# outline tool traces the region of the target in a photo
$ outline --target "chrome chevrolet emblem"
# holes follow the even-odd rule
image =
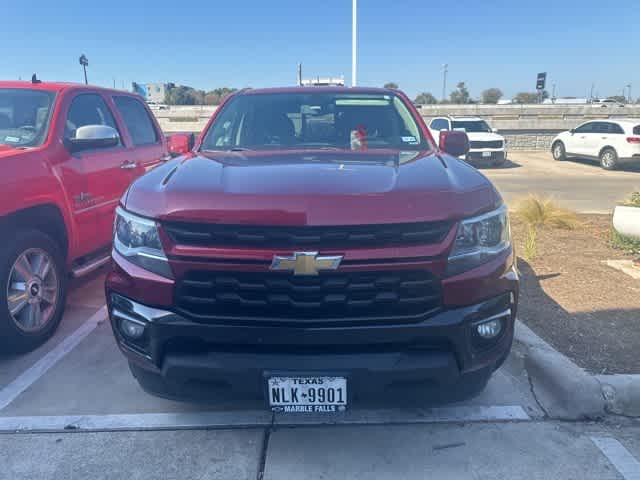
[[[318,275],[319,270],[336,270],[344,256],[318,256],[318,252],[294,252],[293,256],[274,256],[271,266],[271,270],[284,271],[293,271],[293,275],[305,275],[309,276]]]

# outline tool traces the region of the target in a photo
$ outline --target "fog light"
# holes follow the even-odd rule
[[[136,322],[126,319],[121,319],[120,324],[120,328],[122,332],[127,338],[135,340],[141,338],[144,333],[145,325],[141,323]]]
[[[502,321],[499,319],[494,319],[492,320],[478,324],[476,327],[478,335],[484,339],[491,339],[497,337],[501,333],[502,327]]]

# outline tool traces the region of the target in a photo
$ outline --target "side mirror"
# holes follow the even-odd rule
[[[440,131],[439,146],[441,150],[453,156],[459,157],[468,153],[469,149],[469,142],[468,135],[463,131],[454,130],[450,131]]]
[[[77,152],[87,150],[109,148],[119,145],[120,141],[118,133],[114,128],[104,125],[86,125],[76,129],[74,138],[67,139],[69,150],[72,152]]]
[[[569,132],[572,136],[575,132],[575,129],[570,129]]]
[[[192,133],[178,133],[167,136],[168,150],[172,156],[177,156],[185,154],[189,152],[194,148],[195,142],[195,135]]]
[[[490,130],[494,133],[498,133],[499,129],[495,128],[493,128]]]

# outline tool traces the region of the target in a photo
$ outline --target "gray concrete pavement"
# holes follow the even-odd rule
[[[71,280],[65,314],[58,329],[50,340],[35,350],[26,354],[17,355],[0,353],[0,388],[9,383],[22,372],[56,347],[101,307],[105,304],[103,288],[105,269],[102,269],[87,278],[80,280]]]
[[[634,169],[607,171],[602,169],[595,163],[570,160],[562,162],[554,161],[550,152],[509,152],[510,168],[489,168],[481,170],[496,186],[509,205],[513,206],[517,200],[532,192],[543,197],[553,196],[559,204],[583,213],[610,213],[617,203],[627,197],[631,192],[640,190],[640,164]]]
[[[67,479],[115,480],[122,479],[133,480],[164,479],[168,480],[211,479],[256,480],[264,434],[263,430],[197,430],[193,431],[122,432],[11,435],[0,435],[0,479],[12,480]]]
[[[286,429],[275,431],[270,435],[264,480],[288,478],[321,479],[349,478],[353,480],[446,478],[450,480],[475,479],[524,479],[528,480],[567,479],[602,480],[623,478],[598,450],[589,437],[554,423],[499,424],[380,426],[368,427]]]
[[[22,433],[0,435],[0,479],[149,479],[306,479],[408,479],[443,478],[455,480],[503,479],[637,480],[640,425],[602,425],[538,421],[521,423],[487,423],[404,425],[295,427],[291,428],[195,430],[170,431]],[[594,442],[603,439],[610,447],[604,452]]]
[[[14,380],[18,375],[57,346],[83,323],[88,318],[97,310],[96,308],[73,305],[68,305],[63,319],[59,328],[52,338],[43,345],[31,352],[20,355],[0,353],[0,388]]]

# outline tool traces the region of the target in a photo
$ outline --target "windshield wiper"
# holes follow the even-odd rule
[[[203,149],[200,151],[207,153],[231,152],[252,151],[251,149],[243,147],[231,147],[233,148],[219,149]]]

